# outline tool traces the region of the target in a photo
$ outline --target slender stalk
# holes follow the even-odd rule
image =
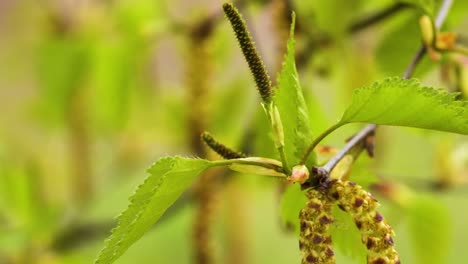
[[[468,56],[468,48],[461,46],[457,46],[455,47],[454,47],[451,51],[467,56]]]
[[[316,137],[306,150],[300,162],[300,165],[304,165],[308,157],[318,144],[327,136],[341,126],[343,125],[339,123],[336,124],[330,127],[319,135],[320,136]]]
[[[408,66],[402,76],[402,78],[407,79],[411,78],[416,68],[416,67],[423,58],[426,53],[427,50],[426,50],[425,46],[422,46],[417,52]]]
[[[436,17],[435,24],[437,29],[441,29],[440,28],[445,20],[451,7],[453,3],[453,0],[444,0],[442,4]]]
[[[252,160],[251,158],[248,158],[244,159],[238,159],[222,160],[212,161],[213,166],[227,166],[235,164],[239,164],[255,166],[261,167],[274,170],[282,173],[284,172],[282,166],[268,162],[267,161],[266,163],[267,159],[263,162],[259,160]]]
[[[284,146],[282,146],[278,148],[278,151],[280,155],[280,158],[282,162],[284,171],[287,175],[291,175],[291,170],[289,168],[289,164],[288,164],[284,150]]]

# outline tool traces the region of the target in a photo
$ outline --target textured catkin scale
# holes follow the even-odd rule
[[[385,221],[383,217],[376,209],[379,205],[376,199],[369,193],[360,186],[352,182],[336,180],[330,183],[327,193],[329,198],[337,201],[340,208],[351,215],[357,227],[360,231],[362,240],[368,251],[368,264],[399,264],[400,262],[398,253],[395,249],[393,240],[394,232],[390,225]]]
[[[192,151],[199,156],[205,156],[205,149],[199,137],[200,133],[208,126],[209,122],[208,118],[210,110],[210,104],[206,103],[209,101],[211,86],[211,82],[213,70],[211,40],[210,42],[209,34],[202,38],[196,34],[192,34],[188,42],[190,46],[188,50],[190,51],[187,57],[188,61],[186,73],[187,103],[190,107],[190,111],[187,112],[188,116],[188,130],[193,132],[188,134]]]
[[[273,96],[270,78],[267,72],[266,68],[261,59],[254,45],[254,43],[247,29],[246,24],[238,10],[230,3],[225,3],[223,6],[224,13],[225,13],[231,24],[242,51],[254,78],[259,92],[261,97],[264,102],[270,102]]]
[[[190,111],[188,111],[188,126],[191,149],[197,156],[206,157],[206,149],[198,136],[209,123],[210,104],[206,103],[209,101],[211,86],[211,82],[213,71],[213,53],[211,37],[213,30],[213,24],[205,22],[202,23],[197,23],[190,33],[189,38],[189,52],[187,56],[188,60],[186,76],[186,83],[188,95],[188,105],[190,105]],[[196,202],[196,211],[194,216],[192,229],[193,231],[192,238],[195,263],[204,264],[216,263],[215,258],[215,248],[212,237],[213,229],[213,221],[216,214],[216,199],[219,182],[216,170],[211,170],[200,175],[197,182],[194,185],[194,199]]]
[[[335,259],[334,252],[332,248],[332,241],[330,233],[330,227],[334,219],[331,211],[333,203],[329,198],[320,191],[315,189],[310,189],[305,193],[309,200],[301,211],[299,216],[300,224],[300,234],[299,245],[302,255],[302,263],[307,264],[316,263],[331,264],[335,263]]]
[[[246,158],[246,155],[243,153],[235,151],[229,148],[223,144],[214,139],[209,133],[205,131],[201,135],[202,140],[206,143],[206,145],[222,157],[226,159]]]

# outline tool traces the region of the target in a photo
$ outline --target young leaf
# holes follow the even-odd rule
[[[200,159],[193,159],[178,157],[169,157],[161,159],[148,169],[149,175],[141,186],[140,185],[134,195],[130,197],[130,206],[118,217],[118,226],[114,228],[111,235],[106,242],[104,249],[101,251],[95,263],[112,263],[117,259],[135,242],[140,239],[147,230],[160,218],[167,208],[171,206],[182,193],[192,182],[196,176],[212,165],[209,161]]]
[[[308,110],[305,102],[299,80],[298,74],[296,69],[294,56],[295,42],[294,38],[295,18],[294,12],[292,15],[292,22],[290,30],[290,37],[287,44],[287,52],[278,80],[278,89],[275,95],[274,100],[278,108],[283,125],[285,142],[284,150],[285,148],[286,157],[291,165],[297,165],[309,141],[313,138],[309,124]],[[308,163],[315,163],[315,156],[312,156]]]
[[[370,86],[358,89],[354,92],[351,105],[347,109],[344,114],[339,123],[341,125],[349,123],[360,122],[377,124],[381,125],[404,126],[444,131],[458,133],[468,135],[468,105],[467,101],[456,100],[457,93],[449,93],[445,91],[429,87],[422,86],[416,79],[408,80],[402,79],[398,77],[388,78],[380,82],[376,82]]]

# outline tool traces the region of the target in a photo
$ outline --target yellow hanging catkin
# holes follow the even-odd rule
[[[330,233],[330,227],[334,219],[331,211],[333,203],[324,193],[319,190],[313,189],[306,190],[306,195],[309,199],[305,206],[301,211],[299,216],[300,224],[300,236],[299,245],[302,255],[302,263],[305,264],[317,263],[328,264],[335,264],[335,259],[334,252],[332,248],[332,241]]]
[[[367,263],[372,264],[400,264],[399,256],[394,246],[393,236],[394,232],[390,225],[385,221],[383,217],[376,209],[379,205],[377,201],[371,194],[355,183],[347,181],[334,180],[330,184],[327,191],[328,198],[337,202],[340,208],[351,215],[357,227],[360,231],[362,240],[368,251]]]

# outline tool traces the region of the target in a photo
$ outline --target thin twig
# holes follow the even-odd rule
[[[331,36],[326,33],[319,30],[314,30],[314,32],[306,32],[302,29],[305,28],[301,23],[299,18],[296,26],[298,34],[303,34],[307,36],[305,48],[297,53],[296,58],[296,65],[298,69],[302,69],[310,59],[314,52],[330,45],[333,41]],[[370,15],[351,23],[347,28],[347,34],[352,35],[358,33],[387,19],[411,6],[411,5],[404,3],[396,3],[377,11]]]
[[[451,7],[453,3],[453,0],[444,0],[436,17],[435,21],[435,25],[437,29],[441,29],[440,28],[445,20]]]
[[[419,49],[406,69],[402,76],[402,78],[407,79],[411,78],[416,68],[416,67],[423,58],[426,53],[427,50],[426,50],[425,46],[423,46],[419,48]]]
[[[331,171],[348,153],[352,149],[359,143],[366,139],[368,135],[374,134],[377,127],[377,125],[373,124],[368,125],[353,137],[343,148],[340,152],[331,159],[323,166],[317,169],[320,171],[325,172],[328,176]],[[425,55],[426,51],[423,45],[418,51],[410,63],[402,76],[402,78],[408,79],[412,76],[416,67]],[[447,16],[449,10],[452,4],[453,0],[444,0],[438,13],[436,19],[436,28],[440,28],[440,27]]]
[[[409,4],[398,2],[367,17],[361,20],[359,20],[353,23],[349,26],[348,31],[350,34],[355,33],[367,28],[372,25],[374,25],[394,15],[400,11],[405,9],[410,6]]]
[[[355,146],[374,133],[377,126],[377,125],[373,124],[369,124],[351,139],[348,142],[338,153],[325,164],[322,168],[325,171],[329,174],[341,159],[351,151]]]

